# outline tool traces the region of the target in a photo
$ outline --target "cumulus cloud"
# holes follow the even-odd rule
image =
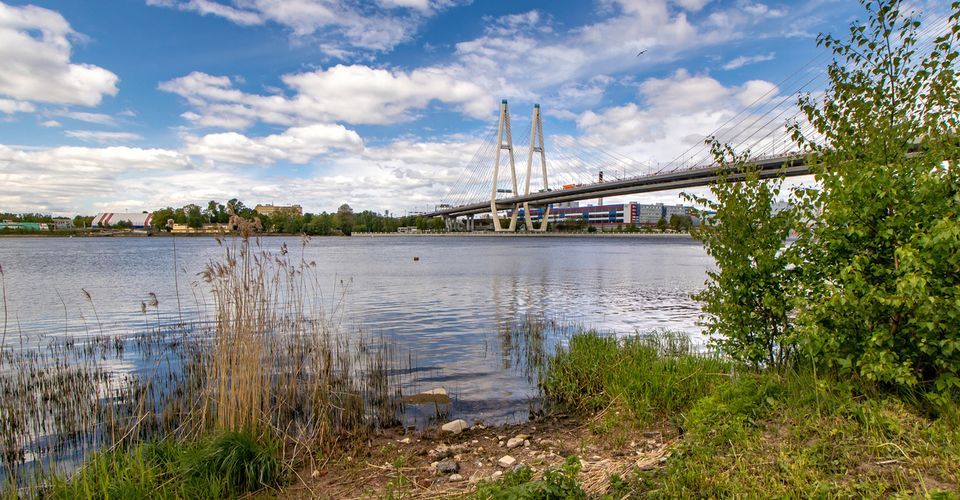
[[[91,148],[87,147],[60,147],[38,150],[26,149],[0,145],[0,205],[11,211],[41,211],[59,213],[77,213],[84,210],[85,200],[102,196],[128,197],[117,184],[120,179],[156,172],[166,173],[193,169],[193,163],[186,155],[172,150],[122,147]]]
[[[776,56],[775,52],[771,52],[767,54],[760,54],[752,56],[740,56],[731,60],[721,67],[725,70],[733,70],[751,64],[773,60]]]
[[[66,147],[37,150],[0,145],[0,205],[9,210],[72,214],[120,207],[148,210],[167,205],[180,206],[212,199],[224,200],[237,197],[251,204],[266,202],[298,202],[311,211],[335,210],[344,201],[359,209],[402,211],[415,207],[427,208],[450,194],[451,186],[464,174],[464,167],[480,145],[478,140],[458,137],[426,141],[404,139],[361,150],[349,130],[338,141],[336,130],[311,129],[291,130],[272,136],[250,138],[231,133],[189,139],[184,151],[119,147],[88,148]],[[305,173],[292,178],[278,169],[238,169],[230,164],[248,162],[259,155],[266,163],[277,161],[278,157],[312,156],[319,152]],[[342,144],[348,148],[316,146],[318,140]],[[239,150],[234,158],[230,156],[231,147]]]
[[[679,158],[683,161],[704,159],[703,139],[712,134],[720,141],[738,145],[752,146],[754,140],[784,128],[784,122],[769,118],[768,111],[780,105],[779,90],[773,83],[757,80],[734,86],[725,86],[707,75],[693,75],[682,69],[665,79],[648,79],[639,86],[639,102],[610,107],[597,112],[589,111],[580,115],[576,123],[586,139],[613,149],[628,157],[666,162]],[[748,111],[741,113],[748,106]]]
[[[251,138],[236,132],[209,134],[199,137],[188,136],[185,151],[189,154],[220,162],[232,164],[252,164],[269,165],[282,160],[294,163],[306,163],[312,158],[334,149],[352,152],[360,152],[363,148],[363,141],[357,133],[340,125],[316,124],[308,126],[290,128],[282,133],[258,138]]]
[[[453,3],[449,0],[380,0],[376,2],[357,2],[342,0],[234,0],[230,2],[215,0],[147,0],[147,4],[220,17],[242,26],[276,23],[288,29],[293,36],[300,38],[312,37],[324,52],[335,57],[345,57],[354,49],[380,51],[386,51],[411,38],[423,20],[438,10]]]
[[[80,37],[60,14],[54,11],[34,6],[15,7],[0,3],[0,59],[3,63],[3,68],[0,72],[0,94],[22,101],[27,101],[97,106],[104,96],[116,95],[118,78],[114,73],[95,65],[71,62],[71,41]]]
[[[27,102],[5,99],[0,98],[0,113],[11,114],[19,112],[33,112],[35,109],[31,103]]]
[[[184,114],[185,118],[200,126],[230,129],[242,129],[259,121],[272,124],[289,125],[339,121],[354,124],[385,124],[405,121],[414,117],[411,113],[436,101],[457,106],[470,116],[485,117],[491,114],[494,101],[481,87],[467,80],[454,78],[440,70],[428,67],[408,72],[368,67],[363,65],[338,65],[327,69],[284,75],[281,80],[293,91],[293,96],[252,94],[239,91],[230,78],[197,72],[160,84],[159,89],[182,96],[195,109]]]

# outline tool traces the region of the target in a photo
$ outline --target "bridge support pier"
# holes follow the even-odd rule
[[[540,164],[543,182],[543,190],[548,192],[549,188],[543,138],[542,123],[539,104],[534,105],[531,129],[525,183],[525,190],[524,195],[530,195],[530,185],[532,174],[533,157],[535,153],[539,153]],[[545,232],[547,228],[550,215],[550,204],[546,205],[538,228],[534,223],[529,202],[524,202],[524,214],[527,231],[536,232]]]
[[[505,229],[501,223],[498,212],[497,200],[498,188],[498,179],[500,166],[501,152],[505,149],[508,153],[512,182],[512,189],[510,193],[515,198],[518,194],[518,190],[513,148],[507,100],[503,99],[501,103],[497,137],[498,145],[495,156],[490,203],[492,220],[495,232],[514,232],[516,229],[519,205],[513,203],[509,225]]]

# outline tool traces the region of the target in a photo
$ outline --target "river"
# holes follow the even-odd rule
[[[313,238],[304,244],[300,237],[265,237],[261,247],[275,252],[285,244],[292,256],[316,263],[317,279],[326,304],[343,303],[338,316],[346,331],[384,337],[412,359],[424,374],[417,381],[417,388],[446,387],[454,398],[452,417],[507,422],[526,418],[535,387],[516,367],[499,341],[503,327],[530,315],[619,335],[663,329],[686,331],[696,341],[703,341],[697,323],[698,306],[689,296],[702,287],[712,262],[698,242],[684,236],[604,237],[474,237],[376,236]],[[6,302],[6,347],[29,350],[57,338],[82,338],[96,334],[130,335],[155,321],[206,321],[211,298],[198,273],[224,253],[214,238],[203,237],[43,238],[0,238],[0,258]],[[143,303],[150,302],[154,293],[159,305],[143,314]],[[552,346],[564,340],[555,335],[547,341]]]

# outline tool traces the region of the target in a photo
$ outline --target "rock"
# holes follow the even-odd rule
[[[520,437],[516,437],[509,439],[506,444],[507,449],[511,449],[517,447],[523,444],[524,440],[519,438]]]
[[[401,401],[406,404],[450,404],[450,399],[446,389],[441,387],[413,395],[403,397]]]
[[[478,447],[476,451],[478,452],[476,453],[482,453],[484,452],[484,448],[481,446],[482,447]]]
[[[643,433],[643,437],[649,439],[656,438],[660,436],[661,434],[660,432],[652,431],[646,431],[644,432]]]
[[[442,474],[450,474],[459,472],[460,468],[458,462],[454,460],[447,459],[439,462],[437,466],[437,471]]]
[[[503,442],[502,440],[498,442],[498,446],[501,447],[505,445],[504,440]]]
[[[509,455],[505,455],[499,459],[498,464],[500,467],[507,468],[512,466],[516,463],[516,459]]]
[[[409,444],[411,443],[411,439],[408,437],[398,441],[402,444]]]
[[[456,435],[460,433],[464,430],[469,428],[467,422],[461,419],[460,419],[449,422],[441,427],[441,431],[449,433]]]
[[[455,473],[456,474],[452,474],[449,478],[449,481],[454,482],[459,482],[464,480],[463,476],[459,474]]]
[[[530,441],[528,440],[524,440],[523,442],[523,446],[525,447],[529,447],[530,445]]]
[[[503,473],[501,473],[503,472],[498,470],[493,473],[491,477],[496,478],[494,479],[501,477]]]
[[[311,478],[317,479],[316,478],[320,477],[321,474],[319,470],[314,470],[311,474]]]
[[[439,462],[437,461],[433,461],[430,466],[432,469],[436,470],[439,464]]]
[[[470,442],[473,444],[478,444],[479,442],[479,441],[475,439]]]

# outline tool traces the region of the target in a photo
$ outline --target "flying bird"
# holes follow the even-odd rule
[[[641,51],[637,54],[637,58],[638,57],[643,54],[647,52],[648,49],[645,49]]]

